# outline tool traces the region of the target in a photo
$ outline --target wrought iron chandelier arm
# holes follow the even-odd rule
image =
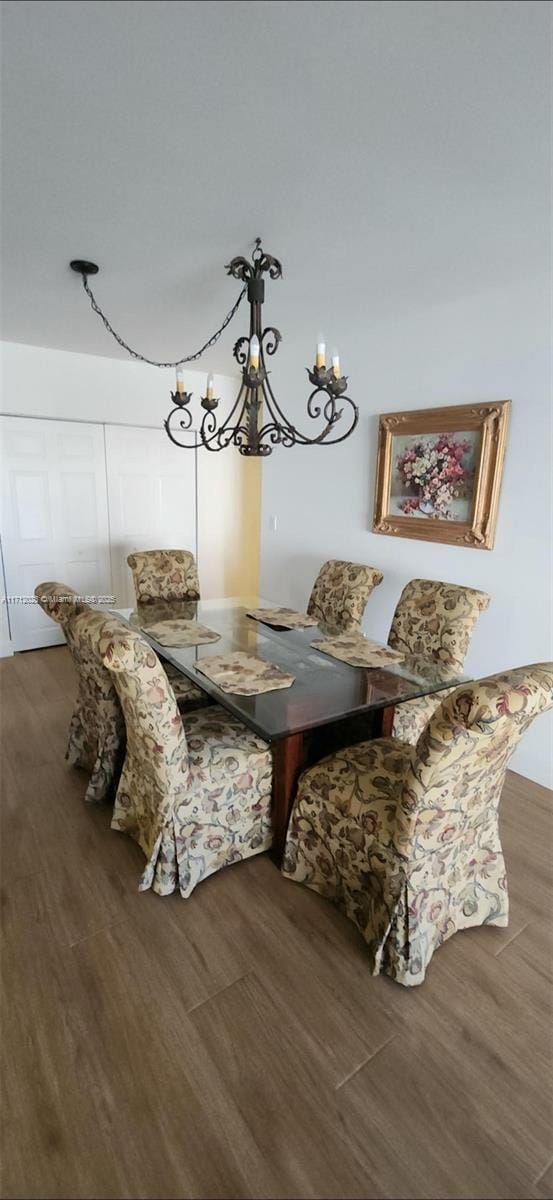
[[[325,444],[334,445],[339,443],[347,439],[357,426],[359,418],[359,408],[347,395],[343,394],[339,396],[340,401],[348,405],[351,411],[351,420],[345,431],[339,437],[329,438],[325,437]],[[332,418],[329,423],[329,427],[332,428],[336,425],[338,420],[343,414],[343,408],[337,414],[335,411],[335,398],[331,396],[332,410]],[[326,420],[328,420],[327,411],[329,406],[328,402],[323,411]]]
[[[268,413],[273,420],[267,424],[269,428],[274,422],[274,424],[292,432],[294,436],[299,436],[297,431],[282,411],[271,387],[268,377],[264,381],[263,390],[264,398]]]
[[[325,406],[325,417],[328,423],[317,438],[311,439],[288,420],[279,405],[267,376],[263,386],[264,398],[268,414],[272,419],[265,424],[259,431],[259,439],[260,443],[267,436],[272,444],[281,444],[286,447],[290,447],[296,444],[303,445],[312,445],[324,439],[331,428],[336,418],[332,419],[326,412],[329,403]],[[310,406],[317,389],[309,398],[308,405],[308,415],[315,418],[321,415],[321,407],[312,412]]]
[[[215,450],[222,449],[224,445],[212,445],[229,432],[231,441],[233,430],[227,429],[242,400],[241,412],[238,420],[242,419],[245,406],[245,398],[243,398],[245,387],[243,383],[232,408],[221,426],[217,428],[217,422],[213,410],[205,412],[198,432],[200,440],[182,442],[178,440],[177,433],[171,429],[171,422],[175,414],[179,411],[182,415],[177,427],[184,433],[192,429],[192,414],[189,408],[179,404],[175,405],[164,422],[165,429],[171,441],[181,448],[199,449],[203,448]]]
[[[358,407],[345,393],[335,396],[323,387],[316,387],[310,395],[307,403],[308,416],[312,419],[317,419],[322,414],[327,424],[321,434],[314,438],[310,438],[305,435],[301,434],[301,444],[312,445],[319,444],[334,445],[347,439],[357,426],[359,415]],[[344,409],[336,410],[336,403],[337,399],[348,405],[351,411],[351,420],[344,433],[334,438],[326,436],[335,427],[343,414]],[[313,405],[314,397],[320,393],[327,395],[325,406]]]
[[[216,426],[216,419],[212,413],[205,414],[200,425],[199,434],[199,439],[182,441],[177,437],[177,432],[172,429],[170,424],[174,414],[178,409],[174,408],[164,422],[164,427],[171,441],[180,448],[193,449],[197,450],[202,448],[216,450],[224,447],[211,444],[217,441],[225,430]],[[191,429],[192,419],[189,423],[181,420],[178,425],[184,434]],[[212,430],[208,429],[211,424]]]
[[[164,428],[169,438],[175,446],[180,448],[195,449],[200,449],[203,445],[203,441],[180,441],[171,427],[171,421],[177,411],[181,411],[175,406],[164,421]],[[192,422],[191,414],[187,413],[189,421],[181,420],[178,425],[184,433],[191,428]]]
[[[286,447],[290,447],[299,442],[296,430],[292,427],[284,426],[278,422],[273,420],[264,424],[259,431],[259,440],[261,444],[268,441],[272,446],[280,444]]]
[[[90,287],[85,273],[81,271],[83,287],[89,298],[92,309],[99,316],[107,330],[119,345],[123,349],[134,359],[158,368],[176,368],[184,363],[196,361],[203,355],[205,351],[213,346],[218,340],[235,315],[246,293],[245,286],[241,291],[236,301],[228,313],[220,327],[204,344],[201,348],[192,354],[182,357],[175,361],[167,362],[152,360],[131,348],[115,330],[98,304]]]
[[[214,412],[206,413],[200,429],[201,444],[208,450],[215,452],[225,448],[233,442],[237,445],[236,434],[241,427],[240,423],[244,417],[246,406],[246,397],[242,398],[245,390],[243,384],[234,405],[222,425],[217,427]],[[240,404],[242,400],[239,416],[237,418],[237,423],[231,427],[230,423]],[[211,434],[206,439],[206,432]],[[210,432],[209,426],[213,427]]]
[[[335,445],[349,437],[357,425],[359,417],[358,408],[351,399],[344,394],[335,396],[322,386],[314,389],[308,398],[307,411],[309,418],[316,421],[322,414],[327,424],[317,436],[311,437],[301,431],[286,418],[278,403],[267,378],[264,384],[264,394],[268,410],[273,420],[260,430],[260,438],[275,425],[284,429],[291,435],[292,441],[283,440],[283,444],[315,445],[320,444]],[[327,436],[343,414],[343,409],[336,410],[337,399],[350,406],[352,418],[344,433],[334,439]],[[327,396],[325,405],[314,403],[315,397],[319,395]]]
[[[328,400],[324,413],[327,424],[321,434],[315,438],[311,438],[290,422],[283,412],[275,396],[270,383],[267,377],[265,396],[268,410],[277,426],[281,426],[291,435],[292,441],[285,440],[284,445],[291,445],[296,444],[307,445],[317,444],[324,438],[338,418],[327,414],[328,403],[333,403],[333,399],[325,390]],[[313,419],[320,417],[322,410],[320,406],[314,408],[312,403],[315,395],[320,391],[325,391],[321,388],[316,388],[311,394],[308,400],[307,407],[308,416]]]

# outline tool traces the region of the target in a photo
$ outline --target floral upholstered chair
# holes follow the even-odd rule
[[[35,595],[43,610],[61,625],[76,670],[78,686],[77,700],[70,723],[66,759],[70,765],[84,769],[91,774],[84,799],[97,802],[111,798],[115,790],[124,755],[125,737],[125,726],[116,691],[86,632],[109,620],[113,628],[124,628],[120,622],[109,618],[79,600],[73,589],[61,583],[42,583],[35,590]]]
[[[194,620],[197,608],[196,601],[168,600],[153,600],[142,604],[137,603],[136,608],[130,615],[130,623],[140,631],[148,632],[148,627],[163,621]],[[191,681],[158,650],[158,656],[171,683],[179,707],[183,712],[210,704],[211,698]]]
[[[318,620],[320,624],[336,632],[352,632],[360,629],[366,605],[371,592],[383,579],[383,573],[371,566],[339,560],[329,560],[322,567],[315,581],[307,608],[308,614]]]
[[[162,599],[143,603],[137,603],[129,619],[139,631],[153,625],[163,621],[186,620],[190,621],[195,619],[197,614],[197,601],[167,600]]]
[[[158,655],[164,671],[171,684],[179,710],[183,713],[210,705],[212,701],[208,693],[198,687],[175,666],[167,660]]]
[[[61,625],[76,670],[78,687],[77,698],[70,724],[66,757],[69,764],[90,772],[90,778],[85,795],[86,801],[97,802],[111,799],[116,788],[125,752],[125,725],[116,689],[99,655],[99,633],[106,627],[113,631],[125,631],[126,625],[81,601],[73,589],[61,583],[42,583],[35,590],[35,595],[43,610]],[[182,675],[178,682],[180,694],[178,702],[181,710],[194,709],[210,701],[208,696]]]
[[[489,606],[490,598],[487,593],[471,588],[432,580],[416,579],[409,582],[404,588],[395,611],[387,642],[392,648],[437,664],[453,676],[462,673],[471,637],[479,614]],[[414,745],[430,717],[447,693],[442,691],[439,696],[429,695],[397,705],[394,715],[393,736]]]
[[[138,633],[127,629],[113,637],[108,629],[101,645],[104,662],[118,689],[127,727],[127,752],[115,802],[112,828],[132,835],[146,854],[147,864],[139,886],[165,896],[177,890],[187,898],[201,880],[223,867],[268,849],[272,840],[270,812],[272,773],[272,756],[268,745],[217,704],[181,719],[170,684],[153,649]]]
[[[200,592],[197,568],[193,554],[186,550],[171,550],[159,549],[132,553],[127,558],[127,562],[132,572],[137,604],[143,604],[159,600],[186,600],[197,601],[200,597]]]
[[[301,776],[286,845],[283,872],[288,878],[304,884],[335,902],[358,927],[368,945],[371,974],[386,973],[404,985],[421,984],[435,948],[458,930],[483,924],[508,925],[508,896],[504,862],[498,828],[498,806],[507,765],[515,747],[535,716],[553,705],[553,663],[545,663],[517,669],[457,688],[437,709],[414,748],[391,737],[359,744],[323,760]]]
[[[63,631],[71,618],[80,612],[90,610],[90,605],[81,599],[79,594],[72,587],[58,581],[46,581],[37,585],[34,591],[35,599],[44,612],[61,626]]]

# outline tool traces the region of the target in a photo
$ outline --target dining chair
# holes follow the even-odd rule
[[[196,613],[196,601],[160,599],[137,604],[129,619],[133,626],[147,635],[150,627],[164,621],[194,620]],[[162,648],[158,648],[156,652],[171,683],[181,711],[213,703],[208,694],[199,690],[179,669],[166,658]]]
[[[368,565],[338,560],[329,560],[323,564],[314,584],[306,610],[310,616],[316,617],[319,623],[337,632],[351,632],[360,629],[366,605],[371,592],[383,580],[383,574],[377,569]]]
[[[157,599],[142,603],[138,602],[129,619],[139,630],[164,621],[184,620],[188,621],[195,620],[197,613],[197,601]]]
[[[143,604],[158,600],[186,600],[197,601],[200,597],[198,574],[194,556],[190,551],[158,549],[131,553],[127,558],[127,562],[132,572],[137,604]]]
[[[87,771],[90,776],[84,798],[90,802],[100,802],[113,796],[124,757],[125,725],[117,695],[110,678],[84,634],[85,630],[108,618],[85,603],[79,602],[77,593],[66,584],[51,582],[39,584],[35,591],[37,601],[46,613],[61,625],[76,672],[78,687],[77,698],[70,723],[67,748],[65,757],[69,764]],[[122,623],[111,618],[114,629]]]
[[[127,729],[127,752],[115,800],[112,828],[130,834],[139,844],[148,860],[138,890],[151,888],[161,896],[177,891],[187,898],[201,880],[223,867],[269,849],[272,840],[271,815],[272,756],[269,745],[218,704],[182,717],[177,708],[173,690],[152,647],[135,631],[128,629],[114,637],[108,629],[101,642],[103,661],[113,679],[121,701]]]
[[[125,725],[117,693],[112,680],[99,656],[98,643],[99,632],[108,621],[114,631],[127,629],[123,623],[81,601],[73,589],[62,583],[50,582],[37,585],[35,592],[36,600],[47,614],[61,625],[77,676],[77,699],[70,723],[66,759],[69,764],[89,772],[90,776],[84,798],[90,802],[99,802],[113,798],[125,752]],[[180,711],[187,711],[210,703],[210,697],[181,674],[175,683]]]
[[[393,617],[387,644],[395,650],[404,651],[410,657],[417,657],[437,664],[453,676],[462,673],[472,634],[480,613],[488,607],[491,599],[487,593],[473,588],[427,579],[414,579],[407,584],[402,592]],[[428,695],[399,704],[395,709],[392,733],[394,737],[415,745],[429,718],[448,693],[443,691],[438,695]]]
[[[476,925],[508,925],[508,898],[506,874],[498,827],[498,807],[508,761],[533,718],[553,705],[553,662],[522,667],[456,688],[437,708],[414,748],[392,737],[361,743],[326,758],[301,776],[288,834],[282,873],[332,900],[355,923],[367,943],[371,974],[385,973],[406,986],[421,984],[435,949],[456,931]]]
[[[80,612],[90,610],[91,606],[81,598],[80,594],[71,587],[58,581],[45,581],[35,586],[34,595],[37,603],[45,613],[64,628],[72,617]]]

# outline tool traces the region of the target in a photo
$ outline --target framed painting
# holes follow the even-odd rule
[[[373,531],[377,533],[489,549],[493,548],[511,400],[495,402],[384,414],[380,418]]]

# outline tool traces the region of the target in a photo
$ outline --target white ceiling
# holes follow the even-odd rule
[[[336,339],[380,321],[514,280],[542,269],[548,216],[549,109],[549,5],[538,1],[334,2],[330,0],[204,0],[197,2],[16,2],[3,3],[4,78],[3,257],[5,339],[120,357],[120,352],[91,312],[67,261],[80,256],[98,261],[102,271],[93,283],[98,299],[127,340],[155,358],[173,358],[197,348],[230,307],[239,287],[222,269],[231,256],[249,251],[255,234],[283,261],[285,277],[269,286],[266,319],[312,341],[320,327]],[[245,329],[245,310],[208,361],[218,370],[229,369],[230,346]]]

